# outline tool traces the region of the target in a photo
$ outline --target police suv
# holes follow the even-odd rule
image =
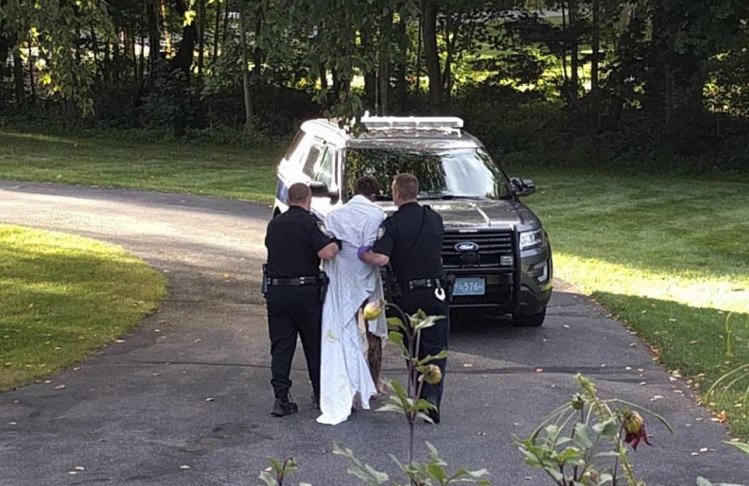
[[[419,201],[429,205],[443,217],[445,228],[442,256],[444,271],[453,283],[451,309],[471,309],[493,314],[512,314],[514,324],[524,326],[538,326],[543,323],[552,289],[552,255],[547,235],[538,217],[518,198],[535,192],[532,180],[508,177],[502,168],[493,160],[480,141],[462,129],[463,119],[452,117],[365,117],[360,120],[366,130],[357,136],[332,120],[316,119],[303,123],[279,165],[274,215],[286,210],[287,190],[295,182],[308,182],[313,193],[312,211],[323,219],[332,208],[346,202],[352,195],[350,191],[354,181],[364,175],[376,176],[383,190],[378,202],[388,214],[397,209],[391,201],[390,186],[393,175],[406,172],[416,175],[419,181]]]

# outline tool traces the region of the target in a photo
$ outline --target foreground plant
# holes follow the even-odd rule
[[[461,468],[452,473],[448,472],[446,462],[440,458],[438,451],[431,443],[426,443],[429,450],[426,462],[418,462],[414,460],[414,434],[417,421],[421,419],[427,422],[433,422],[428,412],[435,409],[434,405],[421,398],[421,393],[424,383],[437,384],[443,379],[441,369],[432,362],[447,356],[447,351],[443,350],[438,354],[418,359],[422,331],[432,326],[445,316],[429,316],[421,310],[410,316],[405,314],[396,304],[381,304],[365,310],[370,318],[378,318],[383,308],[395,311],[400,317],[387,318],[390,329],[389,340],[397,345],[407,364],[407,383],[405,387],[397,380],[386,380],[386,384],[392,394],[387,401],[378,411],[389,411],[403,414],[407,422],[409,433],[409,460],[406,464],[391,454],[391,458],[407,476],[409,484],[413,486],[445,485],[460,483],[475,483],[488,486],[488,471],[484,469],[473,471]],[[351,464],[348,472],[367,484],[374,485],[388,484],[399,485],[398,481],[391,481],[386,473],[378,471],[357,459],[352,450],[336,443],[334,447],[334,453],[347,458]]]
[[[397,305],[380,302],[367,304],[364,313],[367,319],[377,319],[385,309],[391,309],[401,316],[388,318],[388,323],[390,328],[389,339],[398,346],[407,364],[407,386],[396,380],[386,380],[386,385],[392,393],[388,400],[378,411],[391,411],[403,414],[408,425],[409,433],[409,462],[403,462],[391,453],[389,456],[406,476],[407,481],[403,483],[391,479],[387,473],[377,470],[358,459],[352,449],[335,442],[333,453],[342,456],[350,461],[348,472],[365,484],[374,485],[388,484],[394,486],[442,486],[460,483],[473,483],[486,486],[490,484],[486,477],[490,476],[486,469],[472,471],[461,467],[450,473],[447,463],[440,457],[437,449],[428,442],[426,444],[429,450],[427,458],[424,462],[414,461],[414,429],[419,418],[432,423],[428,413],[435,406],[420,397],[424,382],[437,385],[443,378],[440,368],[431,362],[448,355],[444,350],[437,355],[418,358],[422,331],[432,326],[445,316],[428,316],[421,310],[409,317]],[[263,472],[260,477],[267,486],[283,486],[284,477],[296,470],[296,463],[290,458],[283,463],[273,460],[270,468]]]
[[[653,416],[673,434],[672,429],[662,417],[635,404],[619,399],[600,399],[595,384],[589,379],[579,374],[575,376],[581,390],[572,400],[553,411],[526,440],[515,437],[515,442],[529,466],[543,469],[558,486],[579,486],[610,484],[614,486],[621,484],[640,486],[646,484],[636,477],[627,446],[631,445],[634,451],[641,442],[650,445],[645,427],[645,422],[640,412]]]
[[[703,477],[697,477],[697,486],[742,486],[742,485],[723,483],[713,483]],[[749,455],[749,443],[731,442],[724,442],[727,444],[735,447],[745,454]]]

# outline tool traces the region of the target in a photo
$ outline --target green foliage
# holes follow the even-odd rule
[[[355,454],[353,450],[335,441],[333,452],[347,459],[350,465],[347,472],[358,479],[361,483],[376,486],[387,484],[394,486],[446,486],[452,484],[471,483],[487,486],[489,473],[484,469],[473,471],[463,468],[450,472],[445,461],[440,458],[438,451],[433,445],[427,442],[429,452],[426,460],[422,462],[414,461],[414,429],[417,419],[433,422],[427,413],[436,407],[420,397],[422,384],[426,380],[433,384],[438,383],[442,378],[441,372],[436,375],[430,365],[439,371],[436,365],[430,364],[433,360],[446,357],[448,351],[443,351],[436,356],[429,356],[419,359],[420,333],[432,326],[445,316],[428,316],[421,310],[410,316],[403,313],[397,305],[390,303],[385,307],[399,314],[399,317],[388,317],[390,330],[389,339],[398,346],[407,363],[408,381],[406,387],[396,380],[388,380],[387,385],[392,394],[388,398],[388,402],[377,411],[402,413],[406,419],[409,430],[409,462],[403,462],[391,454],[390,458],[396,463],[408,479],[405,483],[390,479],[389,475],[362,462]],[[260,477],[269,486],[282,486],[283,479],[287,473],[296,470],[296,465],[290,457],[282,464],[272,458],[270,468],[262,473]]]
[[[647,412],[674,433],[662,417],[634,404],[618,399],[600,399],[593,381],[579,374],[575,377],[582,391],[566,404],[559,407],[540,423],[531,436],[525,439],[515,438],[515,443],[529,466],[544,470],[554,483],[560,486],[575,486],[601,485],[609,483],[617,484],[620,479],[633,486],[645,484],[636,477],[626,444],[631,442],[634,448],[641,439],[647,440],[644,423],[639,415],[632,410],[635,408]]]
[[[721,167],[746,171],[749,115],[748,82],[749,8],[744,0],[720,0],[711,2],[646,0],[582,0],[573,2],[500,0],[419,2],[412,0],[314,0],[208,1],[204,16],[190,0],[170,2],[111,0],[3,0],[0,4],[0,108],[19,118],[36,103],[41,124],[61,113],[69,122],[84,115],[108,127],[138,128],[167,126],[182,137],[192,129],[223,127],[240,130],[244,127],[242,76],[249,69],[253,129],[263,135],[285,135],[303,119],[323,115],[354,122],[365,112],[422,113],[428,109],[462,114],[487,144],[510,149],[519,159],[551,159],[560,155],[572,163],[614,159],[623,164],[661,152],[689,158],[689,164],[706,165],[702,157],[719,158]],[[424,6],[435,6],[436,53],[424,54]],[[428,106],[427,59],[445,103]],[[242,65],[238,11],[241,4],[248,49],[246,66]],[[180,49],[182,41],[195,44],[193,51]],[[195,29],[204,34],[198,40],[191,37]]]
[[[114,34],[113,24],[106,7],[106,3],[93,0],[80,0],[73,2],[62,0],[9,0],[0,5],[0,24],[18,37],[27,38],[39,48],[39,61],[36,66],[39,70],[40,85],[46,89],[50,98],[74,102],[84,117],[93,114],[94,101],[91,96],[97,68],[95,61],[89,56],[82,44],[81,32],[95,29],[105,38],[112,38]]]
[[[298,466],[293,458],[288,458],[281,463],[272,457],[270,460],[271,466],[260,473],[259,478],[266,486],[283,486],[285,479],[298,470]],[[309,486],[308,483],[300,483],[300,486]]]

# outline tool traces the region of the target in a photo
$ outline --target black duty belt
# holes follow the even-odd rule
[[[300,277],[288,278],[268,278],[268,284],[272,286],[317,286],[321,284],[319,277],[305,276]]]
[[[434,288],[442,288],[442,284],[440,279],[432,278],[428,278],[424,279],[419,279],[411,280],[407,282],[406,287],[408,290],[412,290]]]

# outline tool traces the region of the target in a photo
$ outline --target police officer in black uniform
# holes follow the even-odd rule
[[[266,294],[271,352],[272,385],[276,399],[271,414],[280,417],[298,412],[297,404],[290,400],[289,391],[292,383],[289,377],[298,334],[301,338],[316,403],[319,396],[320,372],[321,317],[324,294],[325,277],[320,271],[320,260],[332,259],[340,249],[335,239],[327,234],[321,221],[309,212],[312,196],[309,186],[298,182],[289,188],[288,195],[289,210],[269,221],[265,242],[268,258],[263,278]]]
[[[419,359],[429,355],[436,355],[447,349],[449,328],[447,302],[441,278],[443,273],[441,256],[444,228],[441,216],[429,207],[417,203],[418,181],[414,174],[402,173],[394,178],[392,186],[393,201],[399,209],[384,221],[377,239],[370,252],[368,247],[360,248],[359,255],[362,260],[376,266],[384,266],[390,264],[400,287],[400,295],[390,297],[406,314],[411,315],[421,309],[428,315],[442,315],[447,317],[438,321],[435,325],[422,331]],[[446,359],[433,361],[442,371],[443,378],[437,385],[423,384],[422,397],[434,405],[436,410],[428,412],[434,423],[440,423],[439,408],[443,391]]]

